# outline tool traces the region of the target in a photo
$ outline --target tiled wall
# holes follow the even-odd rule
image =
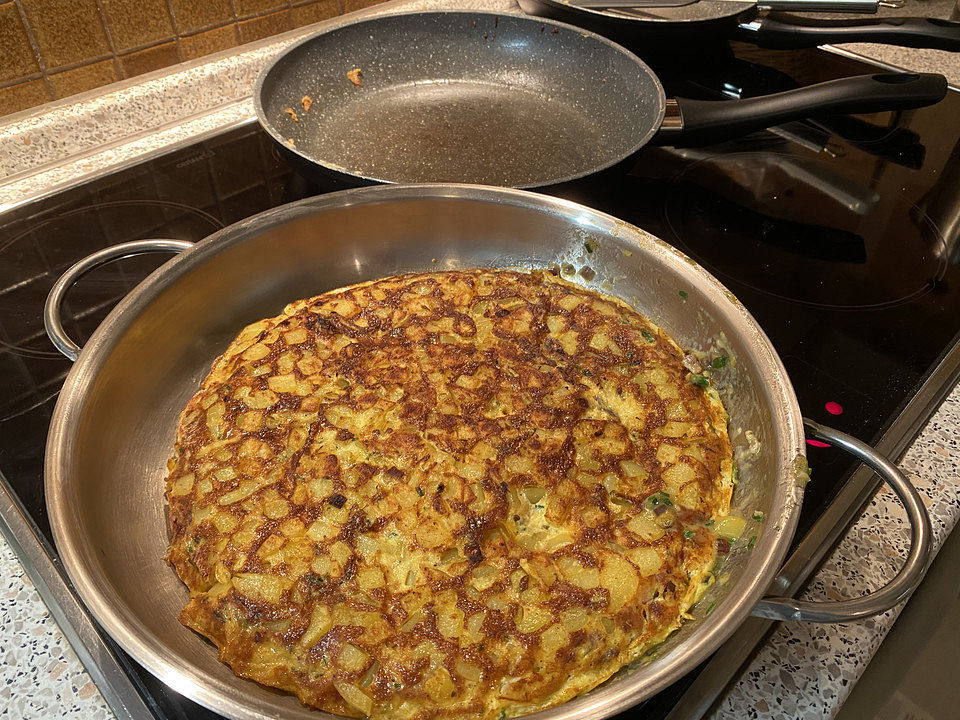
[[[0,2],[0,115],[5,115],[93,88],[255,40],[381,2],[383,0],[20,0]]]

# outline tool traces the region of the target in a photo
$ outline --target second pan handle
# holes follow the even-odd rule
[[[812,48],[821,45],[859,42],[889,44],[907,47],[960,51],[960,22],[935,18],[899,17],[882,17],[855,19],[822,19],[796,16],[779,13],[772,13],[764,17],[741,23],[734,32],[734,39],[752,43],[764,48],[783,49]]]
[[[864,113],[914,108],[935,104],[944,98],[947,92],[947,81],[943,75],[927,73],[889,73],[885,74],[853,76],[769,95],[739,100],[695,100],[680,98],[668,102],[667,117],[654,139],[656,143],[683,146],[709,144],[722,141],[785,122],[812,116]]]
[[[56,348],[71,361],[75,361],[79,358],[81,347],[69,337],[63,325],[61,315],[61,306],[68,290],[85,274],[111,261],[143,254],[164,252],[179,253],[192,247],[193,242],[170,239],[152,239],[148,240],[133,241],[104,248],[78,261],[61,275],[49,292],[44,306],[44,323],[47,334]]]
[[[805,418],[804,423],[808,431],[815,437],[851,454],[876,472],[897,495],[905,510],[910,524],[910,546],[903,565],[894,578],[879,589],[860,597],[839,601],[807,601],[786,597],[767,597],[762,599],[752,612],[754,616],[777,620],[796,620],[814,622],[849,622],[863,619],[890,609],[907,598],[918,586],[924,575],[931,553],[932,533],[929,516],[919,493],[893,463],[867,444],[851,436]]]

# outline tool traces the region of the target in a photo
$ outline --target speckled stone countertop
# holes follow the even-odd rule
[[[0,211],[94,172],[137,161],[174,143],[197,138],[253,116],[249,95],[258,72],[277,52],[320,26],[303,28],[267,40],[94,91],[0,120]],[[898,608],[877,617],[843,625],[783,623],[721,700],[712,716],[713,720],[829,718],[837,712],[899,614]],[[0,718],[113,718],[112,713],[51,617],[9,547],[0,541]],[[882,489],[862,517],[841,540],[802,596],[822,600],[856,596],[878,586],[898,569],[910,534],[902,509],[892,492]],[[937,549],[960,518],[960,391],[958,387],[935,413],[899,465],[918,488],[931,515]],[[901,68],[944,73],[953,86],[960,86],[960,54],[872,45],[850,45],[843,48]],[[399,0],[357,13],[372,14],[398,10],[465,8],[517,13],[513,0]],[[954,0],[912,0],[898,13],[949,18]],[[340,17],[324,25],[344,22]]]

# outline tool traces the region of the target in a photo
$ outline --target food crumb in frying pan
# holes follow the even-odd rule
[[[294,147],[294,140],[293,138],[289,138],[286,140],[286,144],[290,147]]]
[[[304,112],[308,112],[313,102],[310,96],[304,95],[301,100],[302,107]]]
[[[284,108],[284,113],[288,114],[292,118],[294,122],[299,122],[299,119],[295,111],[290,107]]]
[[[552,29],[552,34],[557,34],[559,33],[559,29],[555,27],[555,28]]]
[[[360,68],[354,68],[346,73],[347,78],[355,85],[362,87],[363,86],[362,77],[362,72]]]

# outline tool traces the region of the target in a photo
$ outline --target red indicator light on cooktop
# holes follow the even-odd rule
[[[835,415],[839,415],[843,413],[843,407],[838,403],[834,401],[827,401],[824,406],[828,413]]]
[[[830,447],[829,445],[820,441],[811,439],[807,439],[806,442],[808,444],[815,447],[825,448]]]

